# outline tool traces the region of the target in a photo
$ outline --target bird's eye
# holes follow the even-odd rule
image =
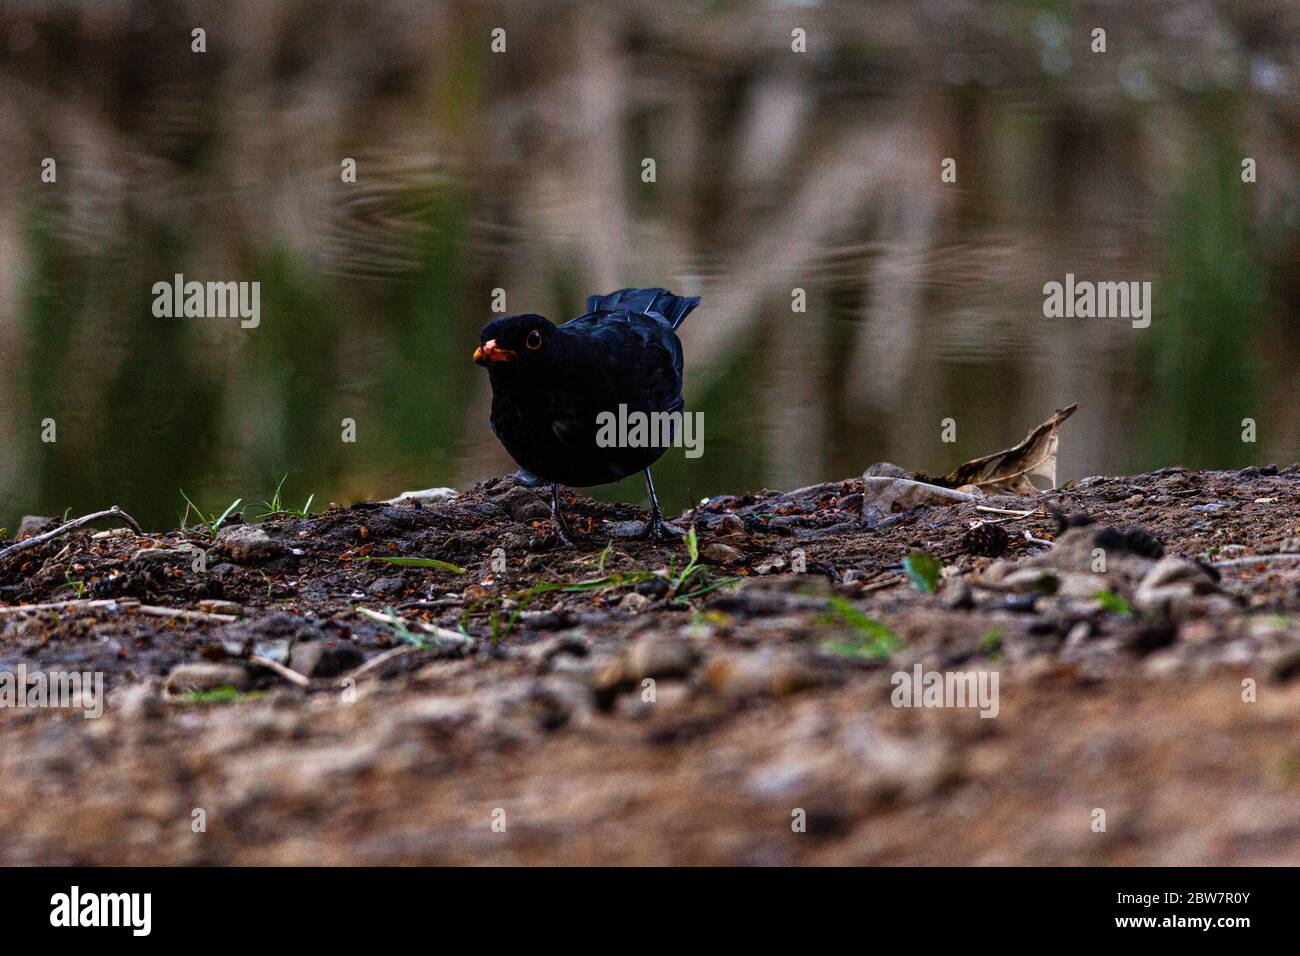
[[[542,336],[540,330],[533,330],[528,335],[526,341],[526,347],[534,351],[542,346]]]

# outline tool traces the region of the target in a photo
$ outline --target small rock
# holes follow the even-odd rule
[[[385,501],[386,504],[399,505],[408,505],[418,507],[427,507],[452,501],[459,495],[454,488],[440,487],[421,490],[403,492],[396,497]]]
[[[52,529],[58,525],[58,518],[42,516],[28,515],[21,518],[15,540],[31,537]]]
[[[799,654],[758,652],[754,653],[723,653],[710,658],[705,668],[705,680],[714,691],[730,699],[739,701],[761,696],[784,697],[825,684],[828,679],[827,672]]]
[[[651,603],[651,599],[645,595],[633,591],[625,595],[619,603],[618,607],[622,610],[632,613],[636,613],[642,610]]]
[[[363,659],[362,655],[352,644],[343,644],[331,639],[322,639],[297,643],[290,649],[289,664],[291,669],[307,677],[329,677],[336,676],[359,665]]]
[[[716,564],[729,564],[743,561],[746,557],[745,553],[739,549],[729,545],[714,542],[703,548],[700,555],[706,560]]]
[[[189,563],[194,560],[194,552],[184,549],[150,548],[142,548],[131,556],[131,560],[141,564],[168,564]]]
[[[664,577],[655,576],[638,582],[634,588],[635,592],[654,599],[660,599],[667,595],[670,588],[670,582]]]
[[[1210,573],[1200,565],[1183,558],[1171,556],[1163,558],[1155,564],[1142,580],[1137,589],[1134,600],[1135,605],[1143,612],[1152,615],[1168,614],[1172,608],[1198,596],[1211,594],[1218,588]]]
[[[383,596],[396,594],[402,591],[405,585],[402,577],[390,576],[377,579],[367,586],[366,593],[372,596]]]
[[[594,661],[591,677],[591,684],[598,697],[613,699],[612,695],[625,681],[625,666],[622,658],[614,655],[605,655]]]
[[[166,680],[166,690],[169,695],[174,696],[189,692],[210,690],[229,686],[241,691],[247,689],[251,682],[248,670],[243,665],[224,663],[192,663],[181,665],[172,670]]]
[[[746,528],[743,519],[733,513],[729,513],[724,516],[719,524],[717,532],[720,536],[728,534],[746,534]]]
[[[658,637],[647,637],[635,642],[625,655],[623,671],[625,681],[637,682],[647,678],[675,678],[688,676],[697,661],[696,650],[683,640]]]
[[[269,560],[277,556],[284,550],[284,545],[272,540],[262,528],[256,525],[237,525],[227,531],[223,530],[218,536],[218,546],[229,559],[237,564],[257,563]]]

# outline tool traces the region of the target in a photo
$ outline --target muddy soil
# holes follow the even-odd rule
[[[642,511],[574,496],[566,507],[583,540],[568,550],[551,537],[545,496],[505,478],[408,502],[332,507],[324,514],[145,536],[102,522],[0,560],[0,673],[100,672],[107,694],[103,716],[87,719],[78,709],[0,706],[0,863],[398,863],[1045,863],[1300,863],[1300,560],[1300,468],[1264,467],[1229,473],[1172,469],[1130,477],[1093,477],[1038,497],[1002,497],[881,512],[862,479],[708,500],[674,520],[697,531],[695,563],[684,540],[653,543],[628,538]],[[919,673],[968,674],[998,695],[956,706],[898,707],[899,679]],[[915,551],[937,558],[943,573],[935,580]]]

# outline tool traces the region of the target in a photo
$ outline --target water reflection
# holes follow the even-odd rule
[[[664,503],[674,509],[709,494],[841,477],[883,458],[933,472],[1014,441],[1057,406],[1083,404],[1064,430],[1060,476],[1294,459],[1300,442],[1297,203],[1293,97],[1300,57],[1300,11],[1272,4],[1169,3],[1110,22],[1089,7],[905,2],[796,5],[417,3],[266,4],[249,0],[200,6],[209,52],[191,53],[188,9],[160,2],[23,8],[0,12],[0,148],[11,182],[0,207],[0,527],[27,513],[82,512],[116,502],[150,525],[172,524],[183,509],[180,488],[209,508],[268,497],[283,473],[289,498],[347,502],[435,484],[463,484],[511,467],[487,426],[488,382],[468,357],[499,288],[509,310],[574,315],[588,293],[659,283],[705,299],[685,327],[688,407],[706,412],[705,456],[688,462],[677,449],[657,468]],[[1116,319],[1044,319],[1042,286],[1069,273],[1097,281],[1151,280],[1155,320],[1146,331]],[[262,322],[255,330],[228,319],[155,319],[150,287],[178,272],[200,280],[260,281]],[[1107,53],[1091,52],[1093,23],[1107,26]],[[600,493],[642,500],[637,480]],[[793,27],[807,29],[808,53],[790,51]],[[43,158],[57,159],[57,182],[41,182]],[[507,53],[488,47],[496,26],[507,30]],[[941,442],[943,419],[957,420],[956,444]],[[1241,442],[1245,418],[1257,422],[1258,443]],[[356,159],[357,182],[342,182],[343,159]],[[1255,160],[1258,182],[1241,182],[1245,157]],[[941,181],[943,159],[955,158],[956,182]],[[641,181],[644,158],[655,159],[655,183]],[[40,440],[50,418],[58,441]]]

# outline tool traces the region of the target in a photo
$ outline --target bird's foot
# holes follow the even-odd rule
[[[665,520],[661,514],[654,512],[641,530],[634,535],[634,539],[656,542],[661,538],[672,539],[679,539],[685,534],[683,530]]]
[[[553,521],[556,535],[563,546],[570,548],[576,548],[576,536],[572,529],[562,515],[556,514]]]

